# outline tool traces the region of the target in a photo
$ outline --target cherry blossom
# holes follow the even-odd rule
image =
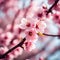
[[[60,13],[56,11],[53,15],[53,19],[55,23],[60,24]]]
[[[57,11],[60,11],[60,0],[57,4],[58,5],[56,5],[52,8]]]
[[[45,27],[46,29],[46,23],[43,21],[38,21],[36,24],[37,33],[38,32],[42,32],[43,34]]]
[[[1,47],[0,50],[0,54],[3,54],[8,51],[8,48],[6,47]]]
[[[46,0],[46,1],[42,0],[38,1],[39,0],[0,0],[0,60],[15,60],[17,58],[17,60],[24,60],[28,59],[26,60],[47,60],[51,55],[52,54],[56,52],[56,51],[60,49],[59,46],[60,48],[60,30],[59,32],[60,28],[60,0]],[[55,29],[55,27],[58,31],[58,32],[55,30],[52,30],[53,28]],[[53,32],[54,31],[57,33],[55,35]],[[38,58],[36,58],[37,54],[39,55]],[[18,57],[21,58],[19,59],[18,58]],[[26,5],[27,2],[27,7]],[[25,53],[25,58],[24,56]],[[45,2],[47,1],[47,3]],[[52,31],[50,31],[51,29]],[[35,55],[36,53],[36,57]],[[22,56],[20,57],[18,56]],[[35,57],[32,57],[33,56]]]
[[[25,50],[29,51],[27,52],[31,51],[36,48],[35,45],[35,43],[34,45],[31,41],[27,42],[29,41],[26,41],[23,46]]]
[[[56,1],[54,0],[48,0],[49,5],[50,4],[52,4]]]
[[[28,29],[30,30],[26,30],[26,39],[28,40],[32,40],[32,41],[37,39],[38,37],[36,33],[35,29]]]

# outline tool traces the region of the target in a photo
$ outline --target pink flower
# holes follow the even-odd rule
[[[13,30],[15,32],[13,33],[17,35],[21,33],[23,29],[21,29],[19,24],[15,24]]]
[[[40,57],[39,60],[44,60],[44,58],[42,57]]]
[[[36,22],[37,22],[37,20],[32,18],[33,19],[28,18],[24,18],[21,20],[20,27],[22,29],[26,29],[33,28],[34,27]]]
[[[21,29],[25,29],[29,26],[27,26],[28,24],[28,20],[26,18],[22,18],[21,20],[20,27]]]
[[[47,9],[46,5],[41,5],[43,6],[39,8],[41,9],[38,10],[38,12],[36,12],[35,16],[40,20],[45,20],[46,19],[46,15]]]
[[[28,40],[32,40],[33,41],[37,39],[38,37],[35,29],[33,27],[32,29],[28,29],[25,31],[26,35],[26,39]]]
[[[29,51],[27,52],[34,50],[32,49],[36,48],[34,43],[31,42],[33,41],[27,41],[23,44],[24,50]]]
[[[8,48],[6,47],[0,47],[0,54],[3,54],[8,51]]]
[[[48,0],[49,5],[50,4],[52,4],[56,1],[54,0]]]
[[[59,1],[57,4],[57,5],[54,6],[53,9],[60,12],[60,0]]]
[[[19,40],[18,39],[14,39],[10,44],[10,46],[9,44],[10,48],[14,47],[15,46],[19,43]]]
[[[5,32],[7,33],[2,33],[0,37],[1,37],[0,44],[5,46],[6,44],[6,46],[10,44],[11,39],[13,38],[13,34],[9,32]]]
[[[22,54],[23,50],[21,47],[18,47],[13,51],[11,53],[15,58],[20,55]]]
[[[36,24],[36,29],[37,33],[40,32],[42,32],[43,34],[45,27],[46,29],[46,23],[43,21],[38,21]]]
[[[6,56],[5,60],[13,60],[14,56],[12,53],[10,53]]]
[[[13,25],[9,24],[6,26],[6,31],[10,31],[12,26]]]
[[[60,12],[58,12],[56,11],[53,15],[53,20],[55,23],[60,24]]]
[[[21,47],[17,47],[16,50],[17,52],[18,50],[18,55],[21,55],[23,53],[23,49]]]

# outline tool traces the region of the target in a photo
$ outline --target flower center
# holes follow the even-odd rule
[[[56,15],[55,18],[58,19],[59,17],[60,16]]]
[[[38,13],[38,17],[42,17],[43,16],[42,13]]]
[[[36,25],[36,28],[39,29],[38,25]]]
[[[32,36],[32,32],[30,31],[29,30],[29,35]]]
[[[26,23],[28,24],[25,26],[30,27],[30,23]]]

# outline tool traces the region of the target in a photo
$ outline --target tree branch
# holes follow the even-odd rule
[[[57,4],[59,0],[55,0],[55,2],[48,10],[46,15],[48,15],[48,13],[52,12],[52,8]]]
[[[12,48],[2,55],[0,55],[0,59],[1,59],[5,58],[7,54],[8,54],[18,47],[22,47],[23,43],[25,42],[26,38],[24,38],[21,42],[14,47]]]

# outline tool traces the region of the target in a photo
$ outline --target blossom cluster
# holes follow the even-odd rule
[[[8,54],[6,57],[6,58],[5,58],[6,60],[12,60],[13,58],[15,58],[22,53],[23,49],[28,51],[32,51],[35,48],[35,45],[34,42],[36,42],[36,40],[38,40],[38,37],[39,37],[37,33],[41,32],[40,33],[43,33],[45,28],[46,28],[46,24],[44,20],[45,18],[44,18],[45,16],[43,17],[44,12],[43,14],[41,13],[39,14],[39,12],[38,11],[39,9],[36,10],[35,8],[39,6],[37,6],[36,2],[33,2],[31,7],[29,8],[29,10],[26,12],[26,17],[23,17],[23,18],[19,17],[21,19],[18,21],[21,22],[18,24],[18,23],[16,23],[17,20],[15,20],[16,17],[16,18],[20,11],[17,11],[17,13],[16,16],[14,17],[14,20],[13,20],[14,22],[12,22],[12,24],[10,23],[10,24],[7,24],[4,30],[2,28],[0,28],[0,46],[2,47],[0,48],[0,52],[2,54],[6,53],[10,49],[17,45],[18,43],[21,42],[23,38],[26,38],[26,40],[22,46],[24,48],[22,49],[21,47],[18,47],[15,50]],[[12,5],[13,1],[8,1],[8,3],[7,2],[5,6],[6,8],[3,8],[8,10],[4,10],[4,12],[7,14],[9,10],[11,10],[12,8],[8,9],[6,9],[12,5],[13,6],[14,5],[15,6],[14,4]],[[42,12],[44,11],[44,8],[41,7],[41,9],[43,10]],[[11,3],[11,5],[7,5],[8,3]],[[33,5],[33,4],[36,4],[36,6]],[[15,7],[12,9],[15,10]],[[39,19],[40,16],[42,17]],[[9,20],[7,20],[7,23]],[[41,16],[41,14],[43,15]],[[31,10],[31,9],[33,9]],[[37,15],[39,15],[37,16]],[[16,2],[17,3],[17,2]],[[36,15],[35,14],[36,14]],[[43,19],[43,20],[42,19]]]
[[[0,59],[3,60],[12,60],[18,56],[22,54],[23,50],[25,50],[29,52],[36,48],[35,43],[39,38],[40,37],[44,35],[42,33],[46,32],[45,31],[46,29],[48,33],[47,25],[50,25],[48,24],[49,20],[50,19],[51,19],[57,23],[57,25],[59,25],[60,27],[59,23],[60,25],[60,8],[59,10],[60,2],[59,4],[60,0],[53,8],[52,6],[52,9],[50,7],[50,9],[49,11],[47,7],[46,5],[42,3],[40,7],[40,4],[37,3],[39,2],[31,0],[30,3],[30,5],[29,6],[25,6],[25,2],[24,4],[23,2],[19,0],[20,1],[16,0],[17,1],[13,0],[5,0],[7,1],[1,0],[0,2],[1,6],[1,10],[0,10],[2,13],[0,14],[4,15],[0,17],[0,55],[4,54],[5,53],[11,49],[15,46],[25,38],[26,39],[22,46],[20,47],[18,47],[9,53],[8,53],[4,59]],[[48,0],[49,5],[50,4],[54,4],[52,3],[56,1]],[[22,8],[19,4],[23,5],[23,6]],[[57,8],[57,9],[55,8],[56,6]],[[51,12],[50,10],[51,10],[53,10]]]

